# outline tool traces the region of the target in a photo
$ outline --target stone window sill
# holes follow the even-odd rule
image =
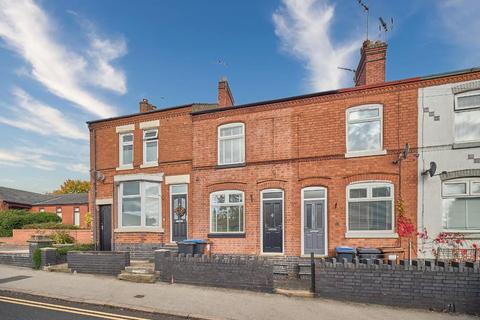
[[[480,141],[475,141],[473,142],[465,142],[455,143],[452,145],[452,149],[462,149],[471,148],[480,147]]]
[[[234,164],[218,165],[214,168],[216,169],[220,169],[237,168],[244,167],[247,165],[244,163],[237,163],[239,164]]]
[[[116,171],[131,170],[134,168],[133,165],[129,165],[127,166],[121,166],[116,168]]]
[[[164,232],[163,228],[156,228],[138,227],[133,227],[129,228],[118,228],[114,229],[114,232],[117,233],[162,233]]]
[[[345,233],[345,238],[398,238],[398,234],[396,233],[385,231],[387,232],[366,232],[368,231],[362,232],[354,232],[350,231]]]
[[[148,163],[144,164],[142,164],[141,163],[140,168],[145,168],[158,167],[159,164],[157,163]]]
[[[384,155],[387,154],[387,150],[382,150],[378,151],[374,151],[360,152],[355,152],[345,153],[345,158],[365,157],[372,156]]]
[[[245,233],[210,233],[206,236],[209,238],[244,238],[246,237]]]

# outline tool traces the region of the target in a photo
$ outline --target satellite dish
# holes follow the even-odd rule
[[[437,169],[437,165],[434,161],[430,162],[430,168],[426,170],[421,174],[424,176],[428,174],[431,178],[432,177],[435,175]]]
[[[105,176],[102,172],[96,171],[95,174],[95,179],[98,181],[103,182],[105,180]]]

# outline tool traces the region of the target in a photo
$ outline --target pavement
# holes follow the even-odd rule
[[[127,308],[137,310],[204,319],[233,319],[237,320],[264,319],[280,320],[303,319],[335,319],[380,320],[387,319],[392,320],[417,319],[421,320],[466,319],[478,319],[477,317],[459,314],[454,315],[423,310],[398,308],[386,306],[345,302],[316,298],[297,298],[265,293],[193,286],[158,282],[153,284],[133,283],[118,280],[114,277],[80,274],[52,273],[30,269],[0,265],[0,290],[19,292],[76,302]]]

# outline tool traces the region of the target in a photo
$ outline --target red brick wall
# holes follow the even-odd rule
[[[48,206],[36,205],[32,207],[30,211],[35,212],[40,212],[40,209],[43,208],[45,212],[56,213],[56,208],[62,208],[62,224],[74,224],[74,208],[78,207],[80,210],[80,227],[86,227],[86,215],[89,211],[88,204],[79,204],[77,205],[64,205]]]
[[[76,243],[85,244],[92,243],[92,230],[48,230],[26,229],[13,229],[13,237],[1,237],[0,242],[4,242],[9,244],[22,245],[26,245],[28,240],[34,235],[40,234],[49,235],[59,231],[64,231],[70,234],[74,238]]]
[[[114,198],[112,209],[112,229],[116,228],[118,219],[116,197],[113,180],[115,175],[142,173],[164,173],[164,176],[190,174],[192,157],[192,135],[191,106],[172,110],[142,114],[132,117],[104,122],[90,125],[96,132],[96,169],[105,175],[105,180],[96,184],[96,199]],[[162,196],[162,225],[165,233],[112,232],[115,243],[159,243],[169,242],[170,236],[170,214],[169,186],[162,182],[161,188]],[[139,122],[159,120],[159,163],[159,167],[145,168],[139,168],[143,161],[143,130],[139,128]],[[118,136],[116,126],[135,124],[134,139],[134,169],[117,171],[118,163]],[[91,144],[91,154],[93,154],[93,144]],[[96,233],[99,235],[98,225]],[[93,168],[93,161],[90,166]]]

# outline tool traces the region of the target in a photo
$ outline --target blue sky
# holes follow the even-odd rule
[[[0,141],[0,185],[40,192],[52,191],[67,178],[88,179],[88,163],[89,155],[87,121],[112,116],[137,112],[139,100],[144,97],[160,107],[196,102],[215,102],[217,81],[221,76],[227,76],[237,104],[352,86],[351,73],[339,70],[337,66],[356,68],[360,44],[365,38],[365,17],[356,0],[329,1],[325,0],[201,1],[144,1],[80,0],[60,1],[0,0]],[[480,0],[452,0],[394,1],[364,0],[370,7],[370,39],[379,38],[378,17],[394,18],[393,30],[387,34],[388,46],[387,79],[392,80],[471,67],[480,65],[480,21],[477,16],[480,9]]]

